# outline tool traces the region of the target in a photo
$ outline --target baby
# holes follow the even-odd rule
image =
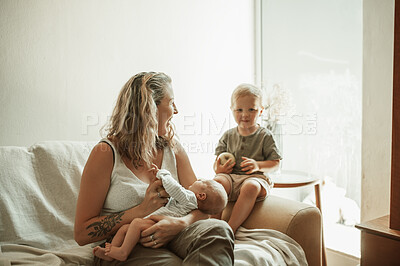
[[[227,203],[227,195],[223,186],[214,180],[197,180],[187,189],[181,186],[171,175],[167,170],[163,169],[159,170],[154,164],[152,171],[160,179],[166,192],[170,195],[170,199],[165,206],[158,209],[149,215],[143,218],[136,218],[129,224],[124,225],[118,230],[111,243],[106,243],[105,248],[98,246],[93,249],[93,254],[103,259],[110,261],[114,259],[121,261],[125,261],[139,240],[142,231],[152,226],[155,222],[147,218],[152,215],[164,215],[168,216],[181,217],[193,210],[198,209],[207,214],[213,215],[221,212],[225,207]],[[154,245],[158,244],[151,234]]]

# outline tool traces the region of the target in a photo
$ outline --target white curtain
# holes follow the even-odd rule
[[[283,129],[283,169],[304,171],[332,181],[339,188],[344,189],[347,197],[353,199],[360,207],[361,175],[361,121],[362,29],[362,0],[337,0],[333,1],[311,0],[261,0],[261,30],[261,48],[259,54],[261,58],[261,85],[270,92],[274,84],[280,84],[280,87],[290,94],[294,108],[280,118]]]

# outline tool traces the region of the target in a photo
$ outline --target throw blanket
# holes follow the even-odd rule
[[[75,244],[76,247],[58,251],[42,249],[23,245],[9,244],[1,245],[0,260],[0,265],[3,266],[19,265],[58,266],[87,265],[91,265],[93,260],[92,249],[88,244],[88,246],[80,247]]]
[[[73,230],[76,204],[82,170],[91,150],[95,143],[67,141],[50,141],[36,144],[28,148],[24,147],[0,147],[0,254],[0,265],[22,264],[49,265],[89,265],[93,257],[90,251],[90,247],[79,247],[73,237]]]
[[[264,229],[247,229],[240,226],[236,234],[234,254],[236,266],[268,266],[266,265],[275,266],[283,265],[294,266],[304,266],[308,265],[302,248],[292,239],[284,234],[274,230]],[[14,264],[56,265],[90,265],[92,260],[92,248],[88,246],[73,248],[62,251],[52,251],[26,246],[9,244],[1,246],[0,265],[6,266]]]
[[[239,227],[235,236],[235,247],[234,251],[235,261],[235,265],[240,266],[269,266],[267,265],[276,266],[280,265],[297,266],[301,266],[308,265],[304,252],[299,244],[286,235],[276,230],[264,229],[247,229],[243,227]]]

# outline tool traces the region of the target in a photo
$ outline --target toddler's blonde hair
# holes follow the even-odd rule
[[[231,107],[232,109],[237,99],[244,96],[253,96],[259,100],[260,107],[262,107],[262,91],[256,86],[251,84],[243,83],[236,87],[232,94],[231,99]]]

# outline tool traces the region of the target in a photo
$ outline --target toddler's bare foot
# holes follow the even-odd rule
[[[114,259],[110,257],[105,254],[106,253],[106,249],[99,246],[97,246],[93,249],[93,253],[95,256],[107,261],[111,261]]]
[[[112,246],[112,244],[108,243],[106,243],[106,249],[110,251],[106,251],[105,254],[106,255],[112,258],[116,259],[120,261],[125,261],[127,258],[129,254],[130,253],[128,253],[119,247]]]

